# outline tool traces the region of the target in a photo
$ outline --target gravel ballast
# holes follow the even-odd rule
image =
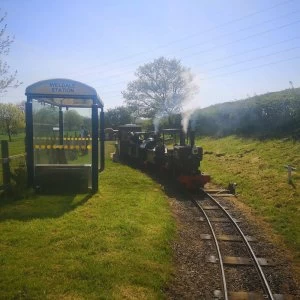
[[[200,220],[202,216],[200,212],[188,198],[184,194],[179,191],[170,192],[168,188],[169,201],[171,209],[177,225],[177,237],[172,245],[174,255],[173,260],[175,268],[173,275],[165,290],[166,298],[171,299],[212,299],[214,290],[221,289],[220,275],[218,264],[214,264],[206,262],[206,257],[212,254],[216,256],[216,253],[213,241],[201,239],[200,235],[204,233],[210,233],[208,225]],[[239,225],[246,234],[254,236],[259,242],[251,244],[257,256],[271,258],[277,265],[263,268],[273,293],[287,294],[292,295],[297,299],[300,298],[299,284],[297,284],[297,280],[293,275],[293,267],[292,262],[286,252],[276,244],[272,243],[263,228],[261,222],[255,222],[255,215],[252,215],[238,203],[238,197],[226,197],[221,200],[223,205],[228,206],[228,212],[241,221]],[[248,284],[243,282],[246,273],[252,273],[251,267],[243,267],[244,271],[240,273],[233,269],[226,267],[226,272],[228,275],[228,285],[232,291],[246,290],[250,289],[254,291],[259,291],[259,281],[255,279]],[[229,253],[239,252],[239,250],[228,249]],[[225,249],[230,248],[229,243],[225,245]],[[222,226],[221,222],[217,227]],[[210,188],[216,188],[211,185]]]

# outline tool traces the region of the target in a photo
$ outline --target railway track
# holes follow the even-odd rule
[[[211,253],[207,258],[208,263],[218,264],[221,276],[220,289],[212,290],[212,298],[217,299],[229,299],[233,300],[240,299],[268,299],[272,300],[287,299],[293,299],[291,295],[273,294],[263,270],[262,266],[270,266],[274,265],[271,259],[258,257],[253,250],[251,243],[257,242],[255,238],[250,236],[245,235],[238,224],[239,220],[234,219],[227,210],[227,208],[221,204],[222,198],[228,196],[228,194],[220,193],[220,191],[209,191],[201,190],[203,195],[195,194],[190,195],[192,201],[201,212],[203,216],[200,220],[207,223],[210,233],[200,234],[203,240],[213,241],[215,248],[215,253]],[[237,287],[232,283],[234,280],[228,280],[233,272],[235,274],[244,273],[239,277],[243,278],[242,290],[237,290]],[[247,271],[251,268],[251,272]],[[236,255],[238,253],[243,255]]]

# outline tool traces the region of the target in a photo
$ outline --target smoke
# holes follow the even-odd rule
[[[183,112],[182,111],[181,117],[182,115],[181,124],[184,132],[187,133],[189,121],[192,114],[194,110],[191,109]]]
[[[155,133],[157,133],[159,129],[159,127],[160,121],[162,117],[158,115],[157,114],[154,118],[153,122]]]
[[[158,133],[159,129],[160,122],[163,118],[168,116],[168,114],[163,112],[160,112],[156,114],[153,120],[153,122],[155,133]]]
[[[188,128],[189,120],[196,108],[195,103],[192,103],[198,93],[199,89],[199,84],[198,86],[199,78],[190,72],[190,69],[184,69],[180,75],[180,81],[176,83],[176,92],[171,93],[167,95],[164,102],[162,103],[158,113],[154,116],[153,123],[155,132],[158,132],[160,123],[162,119],[181,112],[182,119],[181,123],[184,131],[186,134]]]
[[[189,122],[193,113],[200,106],[194,106],[196,105],[192,103],[199,91],[199,83],[198,85],[199,80],[198,76],[194,75],[189,72],[184,72],[183,76],[187,82],[190,82],[189,87],[189,88],[186,92],[184,99],[182,103],[181,124],[185,133],[187,133]],[[191,126],[194,130],[195,128],[195,120],[191,119]]]

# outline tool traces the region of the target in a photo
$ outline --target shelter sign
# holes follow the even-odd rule
[[[30,86],[26,89],[26,93],[34,94],[55,95],[63,95],[92,96],[96,96],[97,94],[95,90],[89,86],[84,84],[80,82],[64,79],[52,79],[38,82]]]
[[[57,79],[52,79],[40,81],[33,84],[27,87],[25,95],[32,97],[36,99],[53,105],[60,106],[87,107],[91,107],[93,103],[93,99],[95,99],[97,104],[101,107],[103,107],[103,104],[100,99],[95,89],[83,83],[77,81],[66,79],[59,78]]]

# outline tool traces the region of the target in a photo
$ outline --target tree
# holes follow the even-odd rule
[[[93,131],[92,130],[92,122],[91,118],[92,117],[82,116],[82,124],[85,129],[89,132]]]
[[[16,105],[12,104],[6,104],[0,103],[0,128],[8,135],[9,139],[10,142],[11,140],[11,136],[12,134],[17,132],[18,129],[21,129],[25,127],[25,123],[24,114]]]
[[[70,131],[75,130],[80,130],[80,126],[82,125],[83,121],[83,117],[75,110],[69,110],[64,112],[64,117],[65,129]]]
[[[39,106],[33,110],[33,120],[34,126],[35,124],[37,129],[39,126],[48,125],[51,127],[51,131],[54,126],[58,126],[58,118],[59,114],[58,109],[57,107],[51,107],[47,105],[48,106],[41,107],[43,106]]]
[[[5,20],[6,16],[6,14],[0,18],[0,93],[3,93],[7,91],[7,88],[13,87],[15,88],[17,87],[22,83],[17,80],[16,81],[17,72],[18,71],[16,71],[12,73],[10,72],[10,68],[7,63],[6,61],[5,63],[4,57],[8,55],[10,50],[10,47],[14,40],[14,38],[9,36],[10,35],[6,35],[7,24],[2,25]]]
[[[146,117],[169,116],[181,112],[183,103],[189,99],[197,90],[197,86],[193,81],[193,76],[190,69],[183,67],[180,61],[176,59],[168,59],[161,57],[151,62],[139,67],[134,75],[138,78],[128,83],[127,89],[121,93],[125,99],[126,104],[135,112],[136,116]]]
[[[132,118],[131,116],[131,112],[129,108],[124,106],[120,106],[112,109],[108,109],[108,110],[105,115],[105,127],[113,128],[117,128],[118,126],[126,124],[131,123]]]

